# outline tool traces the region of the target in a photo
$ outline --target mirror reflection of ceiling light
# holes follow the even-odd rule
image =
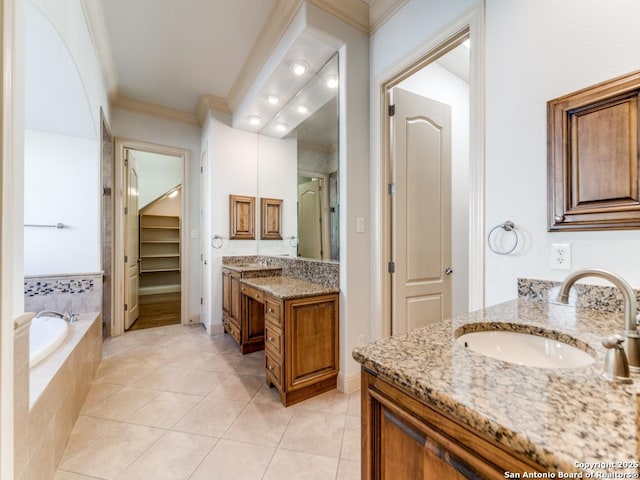
[[[284,123],[279,123],[276,125],[276,129],[280,132],[283,132],[287,130],[288,129],[288,125]]]
[[[304,114],[308,113],[308,108],[304,105],[300,105],[297,107],[297,111],[302,114]]]
[[[179,191],[175,190],[169,194],[168,197],[169,198],[175,198],[178,194],[178,192]]]
[[[461,44],[465,46],[465,47],[470,49],[470,39],[468,39],[466,40]]]
[[[308,69],[308,65],[304,62],[300,61],[295,61],[290,64],[290,68],[293,73],[298,76],[300,76],[304,74],[307,70]]]
[[[326,81],[327,88],[334,89],[338,87],[338,80],[337,76],[333,75],[328,75]]]
[[[279,103],[279,99],[277,96],[273,95],[269,95],[267,100],[269,104],[275,105]]]
[[[257,116],[249,116],[248,119],[251,125],[260,125],[261,121],[261,117]]]

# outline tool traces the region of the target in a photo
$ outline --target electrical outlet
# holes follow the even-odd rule
[[[571,243],[563,243],[561,244],[552,244],[551,249],[551,268],[559,270],[571,270]]]
[[[357,345],[360,346],[364,345],[364,335],[358,335],[357,340]]]

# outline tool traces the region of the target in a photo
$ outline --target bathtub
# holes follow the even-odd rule
[[[37,363],[41,361],[60,346],[65,339],[68,333],[68,323],[61,318],[55,317],[42,316],[42,317],[33,318],[29,331],[29,364],[30,368],[34,367]]]

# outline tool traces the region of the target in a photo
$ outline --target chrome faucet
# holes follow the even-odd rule
[[[597,277],[605,279],[614,284],[622,293],[624,304],[624,349],[628,359],[630,370],[634,372],[640,372],[640,335],[637,329],[637,303],[635,294],[631,286],[621,277],[617,274],[603,269],[586,269],[576,271],[570,274],[563,282],[560,288],[557,299],[561,303],[568,304],[569,298],[569,291],[576,281],[586,277]]]

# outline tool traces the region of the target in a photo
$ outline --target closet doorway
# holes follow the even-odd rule
[[[184,150],[128,140],[116,139],[116,184],[120,187],[116,196],[116,227],[115,258],[124,260],[116,263],[114,270],[117,283],[115,294],[115,313],[113,317],[112,335],[119,335],[127,331],[185,323],[187,318],[188,280],[186,269],[188,263],[187,222],[187,178],[188,152]]]

